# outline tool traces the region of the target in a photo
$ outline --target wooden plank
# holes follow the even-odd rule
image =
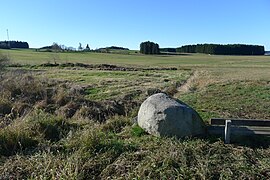
[[[244,126],[270,126],[270,120],[263,120],[247,119],[229,119],[229,118],[227,119],[232,121],[231,125]],[[212,118],[211,120],[211,124],[214,125],[225,125],[225,123],[226,119],[224,118]]]
[[[230,130],[231,130],[230,134],[233,135],[270,135],[270,127],[257,127],[253,126],[247,127],[243,127],[231,126]],[[225,131],[225,126],[209,126],[208,125],[207,130],[210,135],[218,135],[223,136]]]

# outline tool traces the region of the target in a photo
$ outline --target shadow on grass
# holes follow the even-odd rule
[[[246,146],[252,148],[261,148],[265,149],[270,147],[270,136],[265,136],[255,135],[253,136],[239,136],[233,137],[231,143],[234,144],[242,146]]]
[[[189,56],[192,54],[182,53],[173,53],[167,52],[169,53],[165,52],[162,52],[158,55],[161,55],[165,57],[168,56]]]
[[[255,135],[249,136],[245,136],[235,135],[231,137],[231,141],[230,144],[234,145],[247,147],[255,149],[258,148],[266,149],[270,147],[270,136]],[[203,139],[209,142],[210,143],[214,143],[221,140],[224,141],[224,137],[221,137],[217,135],[209,135],[203,138]]]

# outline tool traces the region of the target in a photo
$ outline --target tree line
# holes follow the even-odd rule
[[[29,48],[29,44],[27,42],[17,41],[0,41],[0,48],[3,49],[19,48]]]
[[[207,54],[224,55],[264,55],[265,51],[264,46],[255,45],[237,44],[230,44],[226,45],[216,44],[198,44],[196,45],[187,45],[180,47],[176,48],[176,51],[182,53],[203,53]]]
[[[161,53],[162,52],[165,52],[176,53],[176,48],[160,48]]]
[[[145,54],[160,54],[160,52],[159,45],[156,43],[148,41],[144,42],[143,41],[140,45],[140,53]]]
[[[220,55],[263,55],[265,54],[265,50],[264,46],[255,45],[237,44],[230,44],[226,45],[218,44],[207,44],[187,45],[176,48],[159,48],[159,45],[156,43],[148,41],[140,43],[140,53],[145,54],[160,54],[160,51],[165,52],[170,52],[175,53],[173,52],[186,53],[200,53]],[[27,42],[17,41],[0,41],[0,49],[21,48],[29,48],[29,44]],[[58,45],[57,43],[53,43],[53,45],[44,47],[39,49],[50,49],[58,51],[72,50],[71,49],[71,48],[66,47],[63,45]],[[83,49],[80,43],[79,51],[91,51],[89,46],[88,43],[85,49]],[[127,48],[112,46],[108,48],[105,49],[111,49],[128,50]],[[72,48],[73,51],[75,49],[73,48]]]

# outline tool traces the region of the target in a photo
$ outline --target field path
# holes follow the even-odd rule
[[[175,94],[174,95],[175,98],[177,98],[182,94],[188,93],[189,92],[193,92],[201,89],[204,88],[210,84],[218,82],[218,80],[213,79],[209,73],[208,71],[204,70],[194,70],[191,74],[189,78],[182,84],[178,87],[177,88],[177,93]]]
[[[193,71],[195,72],[192,72],[190,76],[186,81],[186,82],[177,88],[177,91],[180,92],[185,93],[190,91],[191,90],[194,83],[195,79],[197,79],[199,75],[199,72],[197,71]]]

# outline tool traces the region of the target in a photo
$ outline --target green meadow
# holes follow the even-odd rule
[[[143,55],[138,52],[140,51],[130,51],[123,53],[119,52],[105,53],[77,52],[54,53],[52,52],[36,52],[35,49],[15,49],[11,50],[1,50],[1,52],[5,54],[9,54],[12,63],[26,64],[30,64],[30,65],[50,62],[51,63],[57,62],[58,63],[77,62],[93,64],[101,64],[105,63],[110,64],[126,65],[143,66],[173,66],[196,67],[207,67],[211,68],[222,67],[226,67],[230,68],[235,67],[241,68],[242,67],[258,67],[265,68],[270,67],[269,56],[230,56],[199,54],[187,54],[171,55],[167,54],[161,55]]]
[[[147,134],[133,122],[141,103],[153,93],[162,91],[192,106],[202,117],[206,124],[214,117],[254,119],[270,119],[270,56],[224,56],[200,54],[154,55],[142,55],[135,51],[118,51],[110,53],[78,52],[38,52],[34,49],[16,49],[12,50],[0,50],[1,54],[8,58],[8,65],[0,72],[0,179],[270,179],[270,140],[266,137],[238,137],[232,140],[232,144],[224,144],[222,137],[187,138],[183,139],[154,137]]]

